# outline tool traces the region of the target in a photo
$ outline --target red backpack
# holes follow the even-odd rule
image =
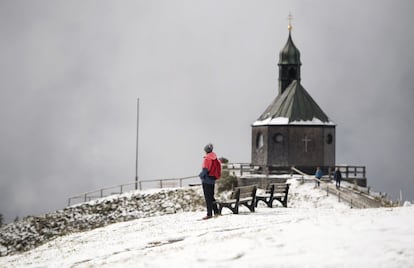
[[[212,164],[210,169],[208,173],[209,176],[212,176],[216,178],[216,180],[220,179],[221,175],[221,165],[220,161],[216,158],[217,159],[212,160]]]

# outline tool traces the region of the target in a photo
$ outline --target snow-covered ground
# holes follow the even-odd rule
[[[82,233],[76,233],[58,238],[30,251],[24,253],[0,258],[0,267],[414,267],[414,206],[374,209],[352,209],[332,196],[327,197],[326,192],[314,189],[311,183],[300,184],[291,179],[292,186],[288,208],[280,207],[270,208],[260,205],[254,214],[243,208],[239,215],[230,214],[229,210],[223,209],[223,216],[204,221],[199,220],[205,212],[189,212],[146,218],[115,224]]]

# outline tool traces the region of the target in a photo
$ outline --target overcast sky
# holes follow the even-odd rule
[[[278,56],[288,37],[287,14],[293,14],[293,41],[301,52],[302,70],[302,84],[328,116],[337,124],[337,164],[366,165],[369,185],[375,190],[386,192],[395,199],[402,189],[403,199],[414,200],[414,181],[411,169],[414,157],[413,118],[414,84],[413,19],[414,1],[383,1],[240,1],[28,1],[2,0],[0,4],[0,135],[0,211],[8,220],[30,214],[38,214],[65,207],[69,196],[107,186],[134,181],[135,174],[136,104],[140,97],[139,178],[144,179],[182,177],[199,174],[205,143],[212,142],[219,156],[224,156],[232,162],[251,162],[251,125],[277,95]]]

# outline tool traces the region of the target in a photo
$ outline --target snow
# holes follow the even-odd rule
[[[253,123],[253,126],[272,125],[330,125],[334,126],[335,125],[332,121],[326,122],[322,122],[320,119],[316,118],[311,119],[313,120],[303,121],[295,121],[289,122],[289,118],[285,117],[269,117],[267,118],[262,120],[258,120]]]
[[[0,267],[277,267],[414,267],[414,229],[411,225],[414,219],[414,207],[409,204],[403,207],[372,209],[351,209],[347,204],[338,202],[337,197],[327,196],[325,191],[314,189],[314,183],[301,184],[295,180],[289,180],[291,193],[287,209],[280,206],[268,208],[261,203],[254,214],[242,207],[239,215],[230,214],[229,210],[223,209],[223,215],[206,221],[198,220],[204,215],[204,211],[180,213],[146,218],[114,224],[86,232],[72,234],[58,238],[28,252],[0,258]]]

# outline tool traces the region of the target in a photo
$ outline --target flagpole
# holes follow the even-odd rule
[[[135,172],[135,190],[139,189],[138,188],[138,149],[139,125],[139,98],[137,98],[137,118],[136,141],[136,155]]]

